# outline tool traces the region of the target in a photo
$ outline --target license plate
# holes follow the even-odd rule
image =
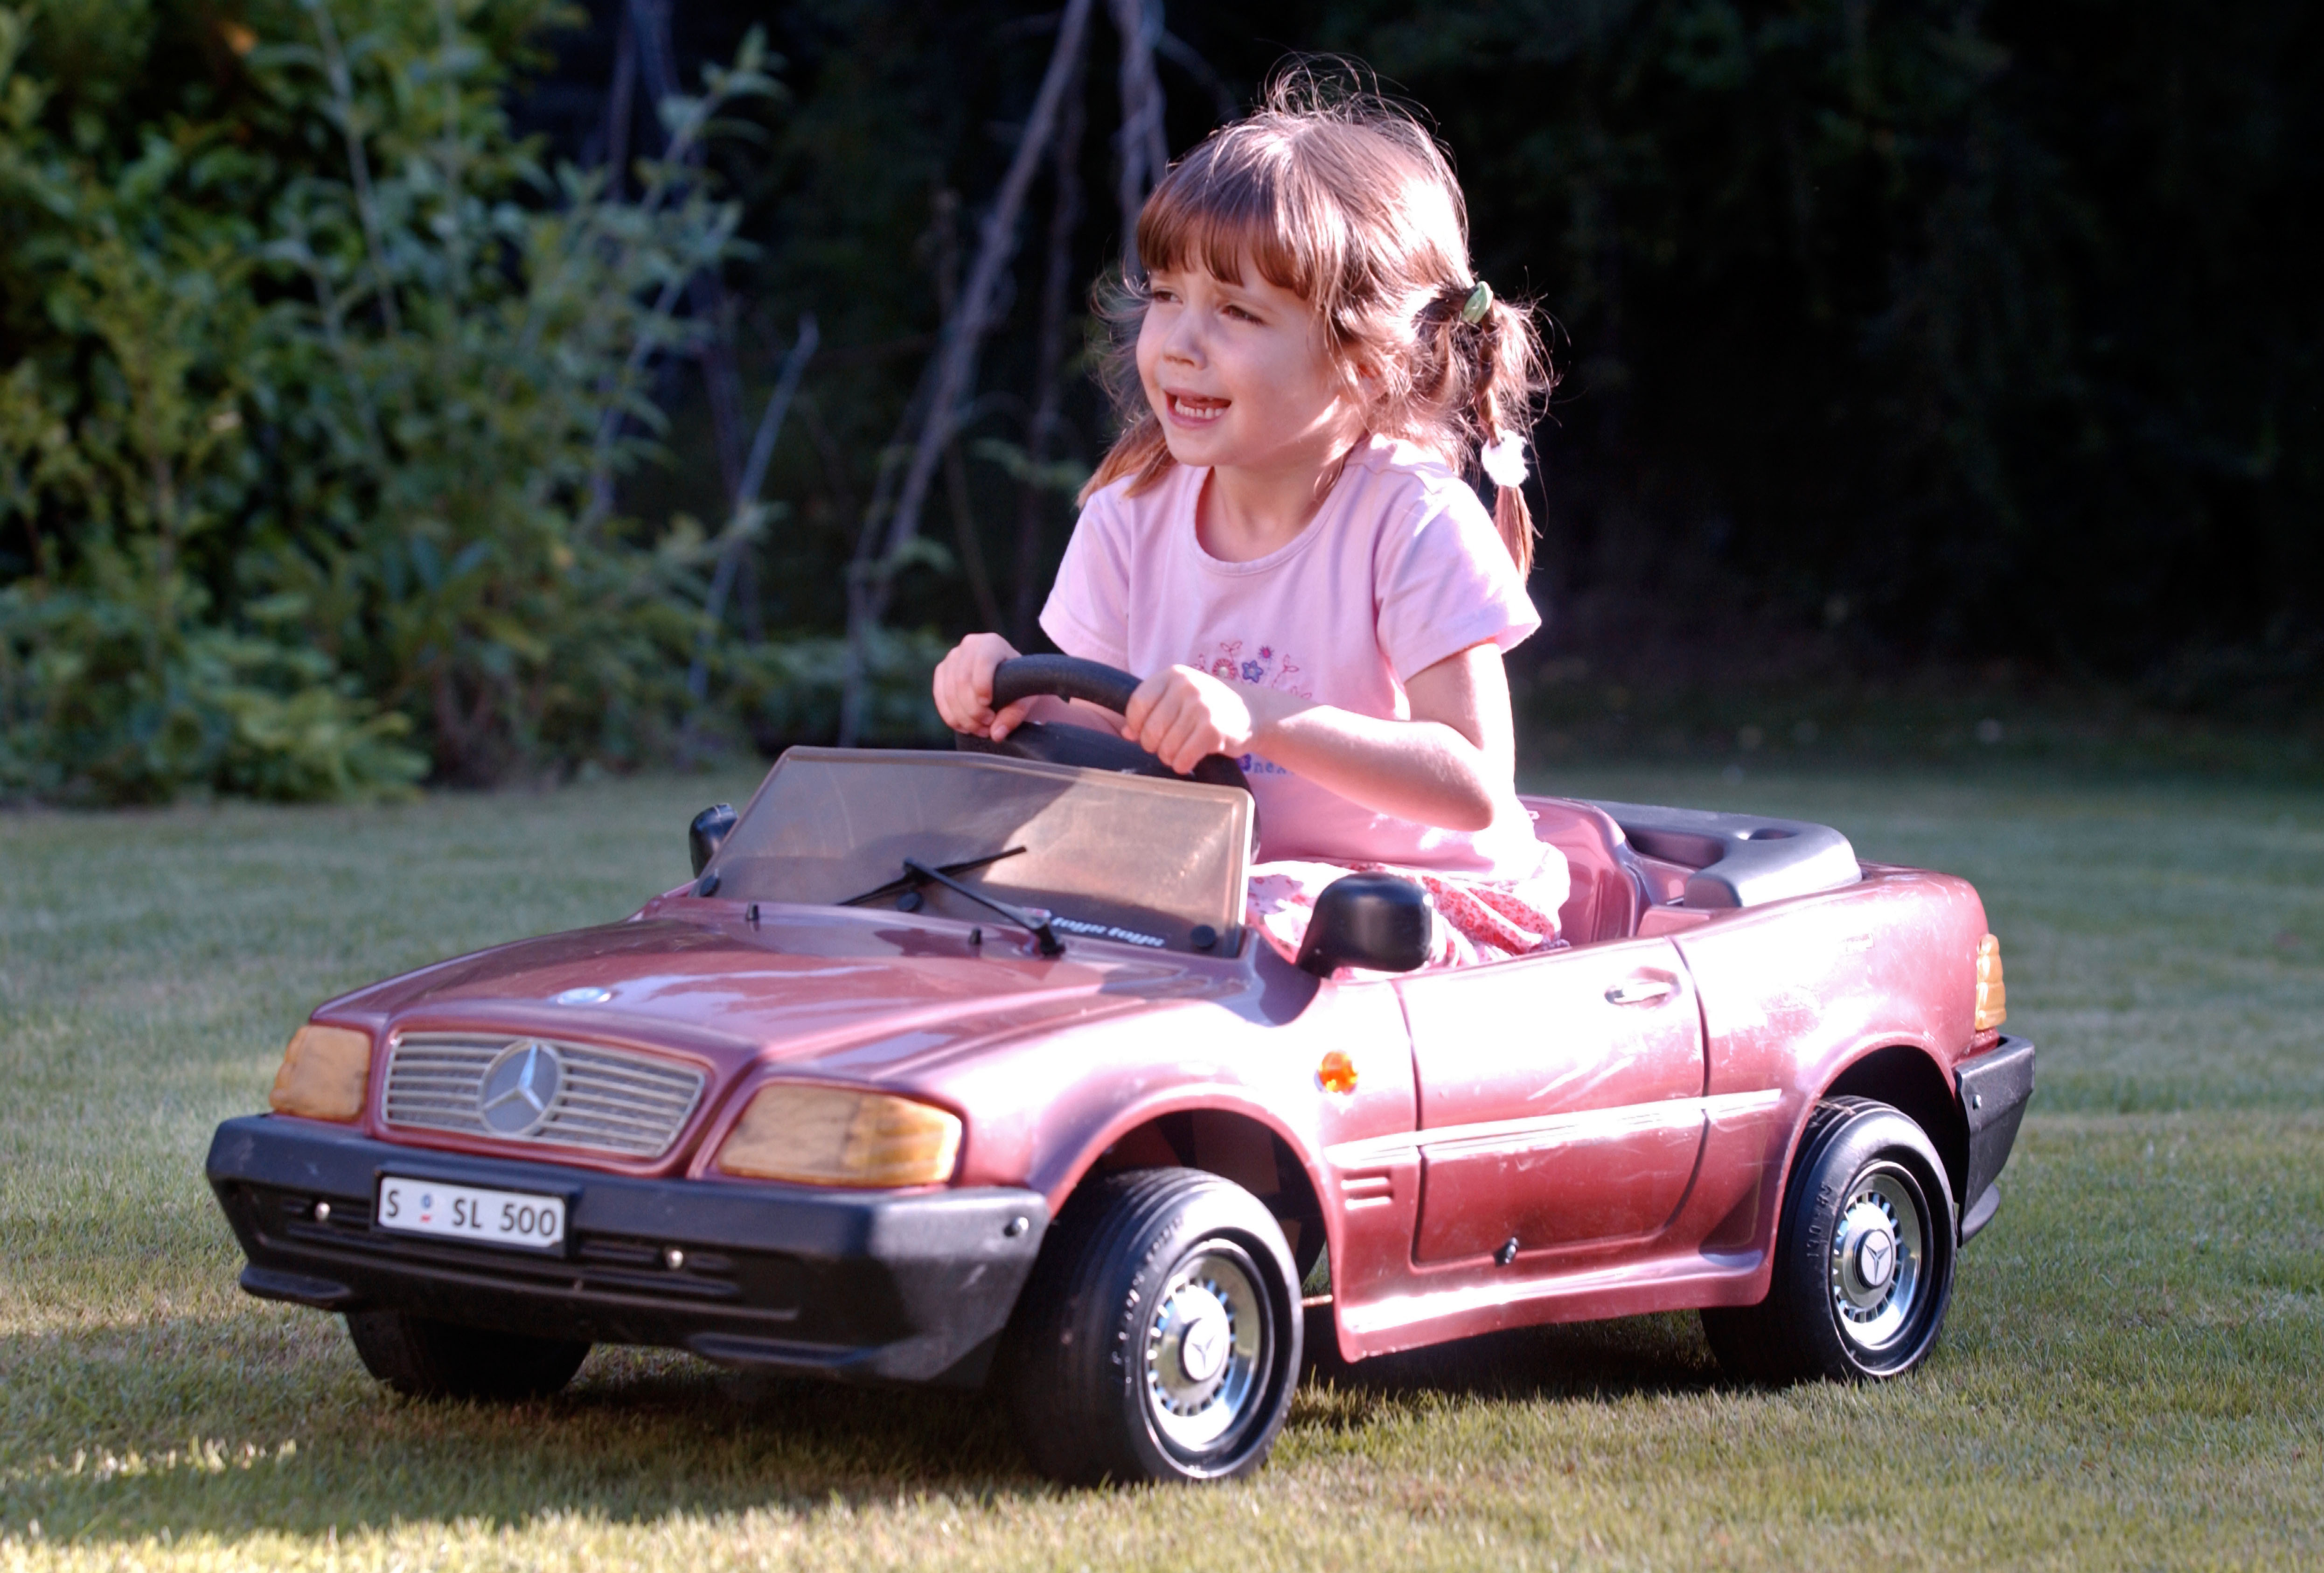
[[[559,1197],[477,1189],[413,1178],[384,1177],[380,1180],[374,1221],[384,1229],[544,1251],[561,1248],[565,1235],[565,1199]]]

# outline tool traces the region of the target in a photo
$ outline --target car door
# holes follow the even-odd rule
[[[1563,1254],[1647,1244],[1668,1226],[1684,1198],[1703,1137],[1704,1059],[1700,1012],[1688,970],[1667,939],[1618,940],[1480,967],[1428,974],[1398,981],[1416,1059],[1422,1172],[1413,1256],[1422,1266],[1481,1257],[1551,1266]]]

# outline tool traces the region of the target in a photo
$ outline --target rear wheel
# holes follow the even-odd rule
[[[1806,1379],[1879,1380],[1902,1374],[1922,1364],[1936,1342],[1950,1297],[1955,1251],[1953,1203],[1943,1165],[1920,1127],[1895,1108],[1867,1098],[1826,1099],[1810,1119],[1787,1189],[1768,1295],[1758,1306],[1704,1309],[1705,1333],[1722,1366],[1739,1375],[1778,1383]]]
[[[1241,1476],[1262,1463],[1286,1414],[1300,1364],[1301,1318],[1291,1255],[1277,1222],[1250,1193],[1204,1171],[1166,1168],[1108,1176],[1085,1184],[1060,1215],[1023,1295],[1001,1370],[1020,1440],[1036,1467],[1060,1482],[1216,1479]]]
[[[409,1397],[511,1401],[550,1396],[565,1387],[589,1353],[590,1344],[459,1326],[394,1310],[349,1312],[346,1319],[353,1344],[369,1374]]]

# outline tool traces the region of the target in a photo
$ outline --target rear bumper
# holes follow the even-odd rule
[[[998,1187],[898,1196],[736,1182],[632,1179],[547,1163],[479,1158],[396,1146],[304,1120],[254,1116],[226,1121],[217,1131],[205,1171],[249,1260],[240,1282],[250,1294],[338,1311],[390,1308],[457,1323],[586,1340],[678,1346],[727,1365],[819,1374],[858,1382],[980,1383],[1047,1230],[1047,1211],[1038,1192]],[[377,1230],[371,1216],[379,1177],[390,1173],[567,1198],[565,1249],[542,1254]]]
[[[1960,1062],[1956,1069],[1958,1102],[1969,1136],[1964,1181],[1960,1190],[1961,1239],[1964,1244],[1988,1223],[1998,1208],[1997,1178],[2006,1163],[2034,1085],[2035,1047],[2029,1040],[2004,1035],[1991,1050]]]

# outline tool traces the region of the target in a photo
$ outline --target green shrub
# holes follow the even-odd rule
[[[253,5],[241,20],[166,0],[121,9],[42,0],[0,6],[0,219],[23,238],[0,263],[0,333],[14,362],[0,397],[0,789],[104,800],[159,800],[187,786],[274,797],[341,796],[401,788],[420,773],[475,783],[590,761],[628,763],[670,746],[691,706],[683,672],[704,633],[705,553],[698,532],[651,532],[611,512],[612,477],[644,453],[660,419],[640,381],[653,355],[685,347],[691,328],[672,313],[683,281],[730,252],[736,210],[710,194],[695,156],[733,110],[779,95],[755,35],[700,96],[662,105],[671,146],[622,199],[597,174],[548,168],[511,132],[501,99],[531,39],[566,14],[552,0],[318,0]],[[783,656],[764,652],[751,671],[783,671]],[[775,703],[754,676],[743,703]]]
[[[180,624],[166,635],[129,596],[68,591],[37,595],[17,585],[0,592],[0,791],[115,802],[164,801],[189,782],[272,800],[331,799],[400,793],[427,771],[426,757],[400,743],[410,726],[399,713],[381,713],[318,653],[271,639]]]
[[[797,639],[730,650],[724,676],[730,712],[761,748],[770,751],[797,740],[830,738],[836,731],[848,658],[846,639],[835,636]],[[929,675],[950,643],[934,630],[902,631],[881,627],[870,631],[865,654],[867,701],[859,736],[868,745],[949,745],[950,736],[929,699]]]

